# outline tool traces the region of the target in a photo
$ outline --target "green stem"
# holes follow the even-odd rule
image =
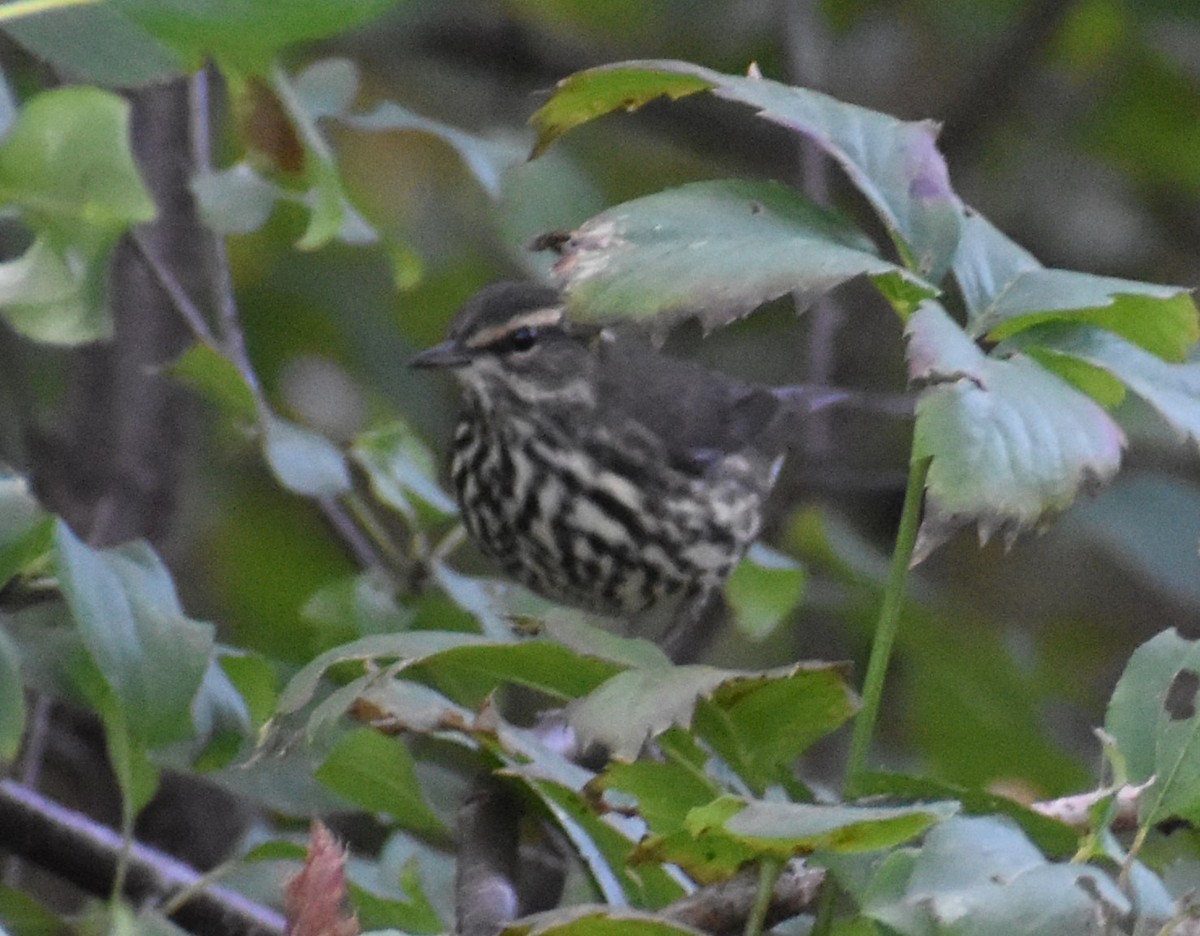
[[[866,771],[868,752],[879,710],[887,668],[899,624],[908,572],[919,525],[922,499],[930,459],[922,458],[911,462],[904,502],[890,567],[863,688],[863,706],[856,718],[852,736],[847,772],[846,798],[854,797]]]
[[[767,857],[760,859],[758,884],[754,902],[744,928],[744,936],[761,936],[776,884],[782,869],[782,863],[778,859]]]

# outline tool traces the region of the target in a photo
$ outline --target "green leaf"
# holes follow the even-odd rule
[[[263,435],[264,454],[274,474],[283,487],[294,493],[314,497],[335,496],[349,491],[351,487],[350,475],[342,454],[336,445],[317,433],[275,416],[269,416],[265,424]]]
[[[756,543],[750,549],[746,557],[735,569],[726,584],[725,594],[734,614],[734,622],[739,631],[752,640],[761,640],[770,635],[786,616],[799,606],[803,593],[806,575],[802,566],[792,558]]]
[[[505,614],[501,595],[496,587],[498,583],[460,573],[440,561],[433,561],[431,570],[434,579],[445,594],[456,606],[473,617],[479,629],[486,635],[496,640],[504,640],[512,635],[512,626]]]
[[[419,115],[391,101],[383,101],[368,113],[343,116],[342,120],[347,126],[364,131],[415,131],[430,134],[442,140],[452,147],[478,182],[493,199],[500,198],[502,175],[510,167],[521,162],[522,154],[515,146],[473,135],[446,124]]]
[[[26,715],[25,711],[24,686],[20,666],[20,654],[15,644],[4,630],[0,630],[0,761],[13,761],[18,753],[24,732]]]
[[[1153,471],[1136,471],[1123,474],[1104,497],[1081,507],[1070,519],[1088,540],[1103,547],[1118,564],[1129,570],[1180,606],[1200,607],[1200,559],[1195,548],[1200,539],[1200,489],[1187,479]]]
[[[1182,360],[1188,348],[1200,338],[1200,318],[1187,288],[1158,285],[1045,267],[979,215],[973,213],[966,218],[954,268],[969,311],[968,331],[975,337],[986,335],[990,341],[1000,341],[1034,326],[1057,322],[1093,325],[1112,331],[1159,357],[1171,361]]]
[[[334,648],[317,656],[292,677],[280,695],[277,711],[281,714],[294,713],[311,702],[329,668],[341,663],[375,661],[390,659],[415,661],[450,648],[486,644],[486,639],[477,635],[439,631],[423,631],[398,634],[371,635]]]
[[[601,745],[614,760],[632,761],[637,758],[647,741],[675,725],[686,727],[690,725],[697,699],[712,692],[723,682],[742,675],[705,665],[694,664],[629,670],[618,673],[589,695],[572,703],[567,710],[567,716],[579,739],[580,748],[585,750],[593,744]]]
[[[1079,833],[1073,827],[1035,811],[1008,797],[944,782],[933,778],[903,774],[874,772],[866,774],[858,781],[857,788],[863,797],[883,797],[908,801],[954,800],[959,802],[966,813],[973,815],[1004,815],[1018,823],[1024,833],[1043,851],[1057,857],[1070,858],[1078,849]]]
[[[894,273],[917,279],[878,255],[870,241],[846,222],[777,183],[738,180],[698,182],[624,203],[593,217],[572,234],[553,270],[563,285],[572,314],[582,320],[604,323],[627,319],[656,319],[664,324],[695,315],[707,328],[727,324],[767,301],[791,292],[812,299],[854,276]],[[937,289],[926,284],[926,295],[934,295]]]
[[[926,385],[918,400],[912,458],[932,457],[927,483],[927,506],[916,550],[918,562],[961,525],[977,519],[982,541],[1001,531],[1009,539],[1071,505],[1080,489],[1095,490],[1108,481],[1118,469],[1125,435],[1098,404],[1028,358],[1019,355],[1006,360],[986,356],[936,303],[927,303],[910,318],[907,329],[910,378]]]
[[[759,785],[774,777],[774,768],[789,762],[817,738],[834,729],[853,713],[855,707],[841,668],[832,665],[804,663],[759,673],[724,670],[702,665],[632,669],[618,674],[585,698],[572,703],[566,712],[584,750],[593,743],[604,746],[616,760],[633,760],[647,741],[675,726],[687,727],[697,715],[696,728],[752,784]]]
[[[48,909],[32,896],[24,891],[0,884],[0,918],[15,936],[68,936],[69,932],[60,916]]]
[[[700,936],[704,931],[643,911],[622,907],[582,905],[562,908],[525,917],[503,929],[506,936]]]
[[[847,669],[843,665],[803,661],[784,669],[745,675],[725,682],[698,706],[694,726],[698,734],[712,746],[745,782],[758,792],[790,776],[794,761],[814,742],[837,729],[857,711],[859,701],[847,685]]]
[[[891,848],[923,833],[932,826],[954,815],[960,808],[956,802],[938,802],[899,807],[822,805],[754,800],[727,816],[724,804],[734,799],[727,797],[721,801],[690,813],[687,824],[695,835],[719,828],[746,846],[781,858],[821,850],[850,853]]]
[[[399,739],[388,737],[373,729],[360,727],[344,735],[318,769],[316,773],[317,780],[366,811],[387,813],[406,829],[425,834],[441,834],[445,831],[441,822],[425,802],[416,775],[411,754]]]
[[[197,740],[203,749],[194,759],[193,766],[198,771],[208,771],[227,764],[241,751],[244,743],[261,723],[253,721],[251,711],[239,688],[230,678],[219,657],[215,656],[210,661],[192,706],[192,715]]]
[[[839,101],[815,91],[788,86],[756,76],[727,75],[685,62],[661,60],[625,62],[580,72],[561,82],[550,100],[531,119],[540,132],[535,155],[571,127],[618,108],[633,109],[663,93],[675,98],[706,89],[720,97],[753,107],[759,116],[808,138],[835,160],[874,208],[898,246],[907,267],[937,282],[948,267],[959,238],[961,203],[950,188],[945,162],[935,145],[937,126],[930,121],[908,122]]]
[[[314,593],[305,604],[301,612],[304,618],[330,628],[343,628],[348,622],[359,635],[390,633],[409,629],[415,616],[412,610],[397,604],[394,586],[369,571],[335,581]]]
[[[96,551],[80,541],[62,521],[57,522],[54,539],[55,560],[62,592],[90,656],[111,692],[113,704],[131,733],[129,748],[135,751],[142,743],[154,748],[192,735],[191,706],[209,665],[213,647],[212,626],[191,620],[182,613],[169,572],[146,543],[135,542],[113,550]]]
[[[1129,782],[1140,783],[1154,776],[1153,787],[1139,798],[1139,809],[1144,823],[1152,824],[1173,816],[1194,822],[1200,819],[1200,717],[1196,711],[1200,686],[1200,641],[1185,640],[1173,629],[1157,635],[1134,652],[1115,690],[1106,717],[1106,725],[1125,761]]]
[[[882,864],[879,876],[863,900],[862,914],[905,936],[927,936],[931,933],[946,932],[945,923],[952,921],[952,932],[984,936],[1006,936],[1015,932],[1035,936],[1083,936],[1116,923],[1130,912],[1129,902],[1105,872],[1087,864],[1049,864],[1011,821],[993,818],[953,818],[930,829],[919,852]]]
[[[395,660],[404,664],[395,671],[422,663],[425,672],[440,682],[451,684],[466,683],[478,692],[482,683],[490,689],[509,683],[527,686],[561,698],[573,698],[591,690],[613,675],[617,668],[613,663],[579,655],[550,641],[534,640],[518,643],[498,643],[477,635],[442,631],[414,631],[398,634],[372,635],[323,653],[296,674],[281,694],[278,710],[282,715],[296,712],[311,701],[326,671],[333,665],[350,661]]]
[[[226,651],[218,655],[217,662],[245,705],[252,724],[256,729],[265,724],[274,710],[278,696],[276,671],[267,658],[257,654],[241,651]]]
[[[651,831],[660,835],[668,834],[682,829],[689,811],[712,801],[721,793],[717,784],[701,773],[678,762],[663,762],[642,760],[630,763],[611,762],[600,776],[589,785],[589,790],[598,793],[608,790],[615,790],[632,796],[637,800],[638,812],[646,821]]]
[[[623,666],[643,668],[665,667],[672,663],[660,646],[642,638],[620,636],[603,627],[588,623],[584,613],[565,608],[554,608],[540,618],[541,634],[581,655],[603,659]]]
[[[46,233],[57,250],[74,243],[85,245],[84,253],[93,255],[98,241],[107,247],[116,236],[134,224],[150,221],[155,217],[155,205],[141,181],[129,143],[129,102],[114,94],[94,88],[78,86],[45,91],[31,98],[21,110],[16,124],[0,147],[0,200],[21,207],[30,226]]]
[[[35,233],[34,243],[23,256],[0,267],[0,301],[14,327],[31,338],[59,343],[79,343],[109,336],[112,324],[104,305],[108,257],[117,238],[132,225],[153,219],[156,208],[140,179],[129,144],[129,104],[120,97],[95,88],[71,87],[40,93],[28,101],[0,149],[0,203],[21,208],[22,219]]]
[[[195,344],[188,348],[170,367],[170,373],[175,377],[215,403],[228,414],[247,422],[257,421],[257,406],[253,392],[235,365],[225,356],[207,345]]]
[[[391,927],[406,933],[418,933],[435,934],[446,930],[433,904],[426,895],[421,882],[417,858],[413,856],[405,865],[400,874],[400,883],[408,899],[403,900],[382,896],[367,889],[353,880],[349,881],[350,901],[363,928],[368,931]]]
[[[699,74],[671,74],[655,68],[637,68],[634,63],[626,63],[616,68],[596,69],[577,73],[559,82],[551,98],[531,116],[530,121],[537,129],[538,137],[531,159],[539,156],[557,139],[575,127],[618,109],[631,111],[661,96],[676,99],[713,88],[713,82]]]
[[[224,234],[244,234],[259,230],[270,217],[280,199],[291,196],[273,183],[265,179],[247,163],[241,162],[221,171],[208,170],[197,174],[190,180],[190,187],[205,223],[215,231]]]
[[[1103,369],[1072,356],[1031,343],[1023,345],[1024,353],[1045,369],[1058,376],[1093,399],[1108,410],[1122,403],[1126,397],[1126,388],[1119,380]]]
[[[417,517],[409,496],[413,495],[445,516],[458,513],[453,499],[436,483],[437,469],[434,457],[406,423],[395,421],[387,426],[364,434],[356,439],[350,453],[366,473],[373,492],[379,499],[412,520]]]
[[[199,67],[207,56],[246,70],[262,72],[284,48],[296,43],[327,38],[377,18],[396,4],[397,0],[346,0],[333,4],[320,0],[292,0],[283,7],[273,0],[110,0],[111,4],[147,32],[174,49],[193,67]]]
[[[99,714],[104,724],[107,755],[121,793],[123,818],[127,827],[132,829],[132,819],[153,797],[158,787],[160,775],[158,767],[151,760],[148,746],[142,738],[144,731],[130,724],[127,708],[108,685],[97,681],[87,693],[92,706]]]
[[[387,727],[389,733],[404,731],[416,733],[430,733],[442,730],[462,730],[471,724],[475,716],[474,711],[456,704],[441,693],[420,683],[400,679],[368,680],[357,694],[354,704],[354,717]],[[316,734],[322,726],[310,724],[310,734]]]
[[[293,85],[296,96],[306,114],[315,120],[327,117],[339,117],[348,112],[359,92],[360,78],[357,65],[350,59],[334,57],[315,61],[295,76]]]
[[[39,237],[19,258],[0,263],[0,311],[15,331],[31,340],[48,344],[70,346],[110,338],[112,331],[111,317],[101,299],[89,294],[89,286],[78,270],[72,269],[69,257],[52,249],[45,238]]]
[[[757,800],[749,801],[733,796],[725,796],[687,813],[685,833],[648,837],[637,850],[637,860],[667,861],[679,865],[700,882],[709,883],[727,878],[748,862],[769,858],[781,861],[819,851],[842,853],[860,853],[894,847],[925,832],[930,827],[951,817],[958,809],[957,803],[934,803],[917,806],[889,807],[831,806]]]
[[[594,689],[614,674],[618,666],[606,660],[583,656],[550,641],[532,640],[526,642],[467,646],[448,651],[422,662],[433,681],[452,697],[469,704],[478,704],[486,694],[503,685],[514,684],[543,692],[562,700],[574,699]]]
[[[538,799],[575,848],[606,903],[618,906],[630,904],[653,908],[660,907],[684,895],[683,889],[677,880],[664,869],[655,865],[629,868],[631,856],[634,852],[634,842],[611,824],[595,814],[581,795],[561,782],[539,778],[527,768],[512,767],[503,773],[522,781]]]
[[[1022,334],[1014,346],[1021,346],[1027,341],[1038,347],[1100,369],[1122,383],[1144,400],[1183,438],[1200,444],[1200,359],[1182,363],[1170,363],[1110,331],[1087,326],[1044,326]]]
[[[306,177],[310,187],[301,199],[310,211],[309,224],[295,247],[300,250],[317,250],[341,235],[353,211],[344,193],[337,165],[331,157],[317,154],[310,150],[305,159]]]
[[[0,588],[30,565],[40,561],[50,551],[53,534],[53,520],[43,510],[31,491],[28,481],[22,476],[6,473],[0,468]]]
[[[137,87],[175,77],[187,70],[183,58],[153,37],[112,3],[96,3],[63,9],[46,9],[36,15],[5,23],[4,30],[39,60],[51,65],[57,73],[71,75],[75,80],[114,87]]]

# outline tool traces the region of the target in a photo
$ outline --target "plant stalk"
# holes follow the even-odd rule
[[[906,491],[890,567],[863,687],[863,704],[854,724],[847,770],[846,798],[855,796],[867,768],[868,752],[879,710],[887,668],[898,628],[909,568],[919,526],[922,500],[930,459],[922,458],[911,461]]]

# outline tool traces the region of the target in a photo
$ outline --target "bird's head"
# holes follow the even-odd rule
[[[418,354],[409,364],[418,368],[449,368],[467,386],[486,399],[496,399],[500,393],[524,403],[570,402],[582,394],[590,397],[589,380],[596,362],[592,347],[594,336],[568,327],[561,295],[552,288],[527,283],[503,282],[484,287],[465,303],[452,323],[447,340]]]

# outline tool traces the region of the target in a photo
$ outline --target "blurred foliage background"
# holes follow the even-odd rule
[[[536,234],[573,227],[608,205],[695,179],[734,176],[788,180],[872,228],[869,214],[834,168],[735,105],[702,95],[607,118],[573,132],[537,162],[521,162],[533,141],[526,121],[558,79],[587,66],[638,57],[677,58],[736,73],[756,62],[764,75],[909,119],[936,119],[956,190],[1048,265],[1158,282],[1196,284],[1200,254],[1200,3],[1107,0],[853,0],[810,3],[799,0],[505,0],[410,0],[368,26],[291,54],[289,72],[331,55],[351,59],[361,71],[360,108],[385,98],[508,149],[516,162],[490,194],[444,139],[415,131],[331,130],[348,195],[385,237],[380,244],[296,251],[308,217],[298,208],[283,208],[261,230],[230,238],[234,279],[250,353],[268,394],[284,414],[341,441],[400,414],[442,455],[457,397],[450,382],[406,370],[405,360],[440,337],[461,300],[495,278],[543,275],[550,260],[527,249]],[[1041,798],[1083,788],[1095,779],[1100,755],[1091,731],[1133,647],[1170,625],[1194,635],[1200,603],[1200,479],[1193,456],[1164,436],[1131,401],[1119,414],[1131,437],[1126,470],[1111,488],[1010,550],[961,535],[917,569],[883,716],[882,763]],[[280,490],[255,447],[200,397],[183,393],[171,403],[176,430],[155,541],[174,572],[189,615],[218,623],[223,639],[295,665],[353,636],[335,616],[313,613],[313,592],[356,569],[311,502]],[[874,410],[847,409],[816,420],[787,468],[771,513],[769,541],[805,562],[808,575],[799,611],[762,644],[727,634],[706,653],[726,666],[763,666],[801,658],[864,660],[904,481],[911,426],[906,420]],[[899,394],[905,384],[900,324],[873,292],[851,283],[799,318],[784,301],[708,338],[686,325],[669,339],[673,351],[764,382],[825,381],[863,393]],[[88,411],[92,353],[37,346],[0,330],[0,458],[23,469],[55,461],[57,440]],[[286,160],[286,142],[273,135],[269,106],[231,108],[217,139],[218,167],[250,138],[266,163]],[[45,82],[48,70],[18,42],[5,41],[0,60],[18,88]],[[431,598],[416,613],[444,615],[446,605]],[[837,743],[822,748],[833,772],[840,760]],[[105,450],[121,440],[101,437],[88,443]],[[460,567],[481,570],[463,550]]]
[[[1109,2],[609,3],[406,3],[386,19],[308,54],[348,56],[364,71],[363,105],[387,97],[427,116],[519,148],[531,143],[525,121],[557,79],[588,65],[641,57],[676,57],[735,72],[757,61],[764,74],[902,117],[943,121],[942,142],[957,191],[1048,265],[1184,285],[1197,283],[1200,209],[1200,5]],[[281,217],[262,234],[233,241],[233,256],[253,356],[273,394],[310,423],[342,432],[386,413],[401,412],[442,451],[455,407],[455,388],[403,368],[409,354],[438,339],[459,302],[488,280],[544,270],[547,260],[526,250],[536,233],[571,228],[602,207],[692,179],[734,175],[788,180],[867,221],[836,172],[795,147],[794,138],[719,100],[699,96],[606,118],[571,135],[540,160],[516,167],[493,201],[442,140],[416,133],[341,133],[336,141],[355,204],[396,239],[395,252],[339,247],[304,256],[290,249],[302,222]],[[1122,664],[1136,644],[1171,624],[1190,633],[1200,602],[1200,492],[1192,457],[1148,425],[1133,403],[1122,415],[1131,437],[1127,468],[1112,488],[1011,550],[962,535],[922,566],[884,719],[897,767],[919,763],[950,780],[981,784],[1013,778],[1041,796],[1076,788],[1099,763],[1091,733]],[[805,604],[774,640],[757,647],[733,636],[710,651],[726,665],[760,665],[797,658],[865,659],[879,571],[902,495],[909,425],[884,414],[842,412],[814,431],[791,460],[772,513],[772,540],[811,565]],[[202,522],[177,525],[198,592],[190,596],[253,645],[302,652],[338,638],[296,620],[314,581],[347,571],[330,538],[314,535],[312,509],[273,490],[254,461],[231,465],[238,448],[197,439],[190,447],[204,464],[189,504]],[[672,347],[735,373],[778,384],[818,378],[857,390],[900,392],[904,382],[899,324],[877,296],[852,284],[798,319],[785,301],[707,339],[684,327]]]

